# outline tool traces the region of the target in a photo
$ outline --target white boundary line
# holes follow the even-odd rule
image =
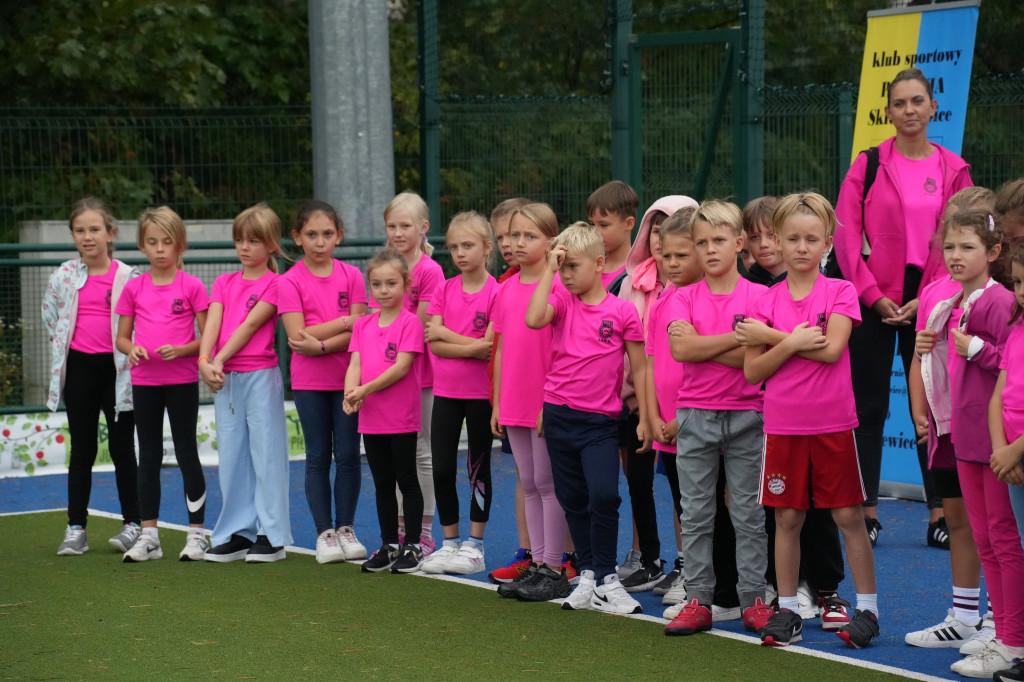
[[[942,682],[953,678],[939,677],[893,666],[867,661],[796,645],[791,647],[779,648],[785,652],[834,661],[853,666],[901,676],[906,678],[928,682]],[[458,576],[439,574],[428,574],[419,572],[411,574],[415,577],[444,581],[495,592],[498,586]],[[737,641],[760,645],[760,640],[755,637],[712,628],[708,634]],[[621,614],[622,617],[664,625],[667,621],[663,618],[647,614]],[[47,509],[22,512],[12,512],[0,513],[0,517],[65,511],[65,509]],[[315,550],[294,546],[286,546],[286,552],[310,556],[315,556]],[[95,516],[117,520],[123,517],[119,514],[89,509],[88,513]],[[160,527],[187,532],[190,526],[185,525],[159,522]],[[347,562],[357,566],[363,562]],[[560,599],[552,603],[560,603]]]

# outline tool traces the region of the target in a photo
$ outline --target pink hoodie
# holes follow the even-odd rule
[[[652,305],[657,299],[663,287],[658,277],[657,263],[651,252],[649,240],[652,218],[657,211],[669,216],[685,207],[698,207],[698,202],[685,195],[669,195],[656,200],[648,209],[641,220],[637,235],[627,256],[626,267],[626,275],[619,290],[618,296],[633,303],[641,318],[642,327],[646,338],[649,313]],[[625,375],[621,394],[624,399],[635,394],[628,357],[625,362]]]
[[[836,209],[839,225],[835,237],[836,257],[844,277],[855,285],[861,303],[869,307],[884,296],[900,305],[903,301],[903,287],[906,264],[906,245],[905,220],[896,171],[892,164],[894,137],[879,145],[879,170],[866,198],[862,199],[867,160],[864,154],[858,155],[842,183]],[[962,188],[972,186],[968,165],[961,157],[936,144],[942,168],[944,202]],[[941,249],[931,248],[921,282],[922,288],[939,277],[944,271]],[[866,260],[862,255],[865,234],[871,253]]]

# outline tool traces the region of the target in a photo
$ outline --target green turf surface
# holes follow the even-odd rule
[[[668,638],[659,624],[589,612],[563,612],[556,604],[525,604],[499,598],[492,591],[412,576],[367,575],[354,565],[318,565],[311,556],[294,554],[272,565],[185,563],[176,561],[185,533],[161,528],[164,560],[125,565],[105,541],[120,527],[117,521],[92,516],[89,525],[91,551],[79,558],[55,555],[67,517],[61,512],[0,517],[0,679],[174,679],[197,678],[250,679],[503,679],[523,676],[610,679],[651,679],[684,676],[691,679],[866,680],[894,677],[840,663],[769,649],[710,635]]]

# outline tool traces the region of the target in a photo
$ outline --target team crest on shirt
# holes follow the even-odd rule
[[[487,317],[485,312],[478,311],[475,314],[472,324],[474,330],[479,332],[484,330],[487,325]]]
[[[733,315],[732,330],[735,331],[739,323],[743,322],[746,316],[738,313]]]
[[[397,344],[389,342],[384,352],[384,356],[385,360],[389,363],[394,363],[397,358]]]
[[[247,300],[245,305],[246,311],[251,311],[258,302],[258,296],[255,294],[251,294]]]
[[[785,476],[780,474],[769,474],[766,480],[766,488],[769,493],[775,495],[780,495],[784,493],[786,489]]]
[[[419,302],[419,290],[418,285],[414,284],[410,287],[409,292],[410,301],[415,307]]]
[[[339,291],[337,300],[339,309],[344,310],[348,309],[349,305],[349,293],[346,291]]]
[[[602,320],[599,327],[598,333],[599,341],[603,343],[610,344],[614,329],[613,322],[610,320]]]
[[[179,298],[175,298],[172,302],[171,307],[171,313],[176,315],[185,313],[184,299]]]
[[[107,308],[111,308],[112,298],[112,289],[107,289],[105,296],[105,303]]]
[[[934,194],[937,190],[937,183],[935,179],[929,177],[924,181],[923,189],[925,193],[930,195]]]
[[[826,313],[822,312],[817,314],[817,319],[816,324],[821,330],[824,335],[827,331],[827,318]]]

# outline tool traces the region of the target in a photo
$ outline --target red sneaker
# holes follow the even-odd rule
[[[531,551],[521,548],[515,552],[512,562],[503,567],[497,569],[488,574],[488,579],[492,582],[498,584],[510,583],[520,575],[526,572],[532,561]]]
[[[712,629],[712,611],[694,599],[685,605],[678,615],[665,627],[665,635],[689,635]]]
[[[818,607],[822,629],[828,631],[837,631],[849,624],[851,620],[848,612],[849,602],[838,597],[838,595],[833,594],[828,596],[823,596],[818,598]]]
[[[774,614],[775,610],[769,605],[764,604],[761,598],[757,598],[753,605],[744,610],[742,618],[744,627],[747,631],[756,633],[766,626],[769,618]]]
[[[576,557],[575,553],[563,553],[563,561],[560,568],[571,586],[576,586],[579,582],[580,577],[576,562]]]

